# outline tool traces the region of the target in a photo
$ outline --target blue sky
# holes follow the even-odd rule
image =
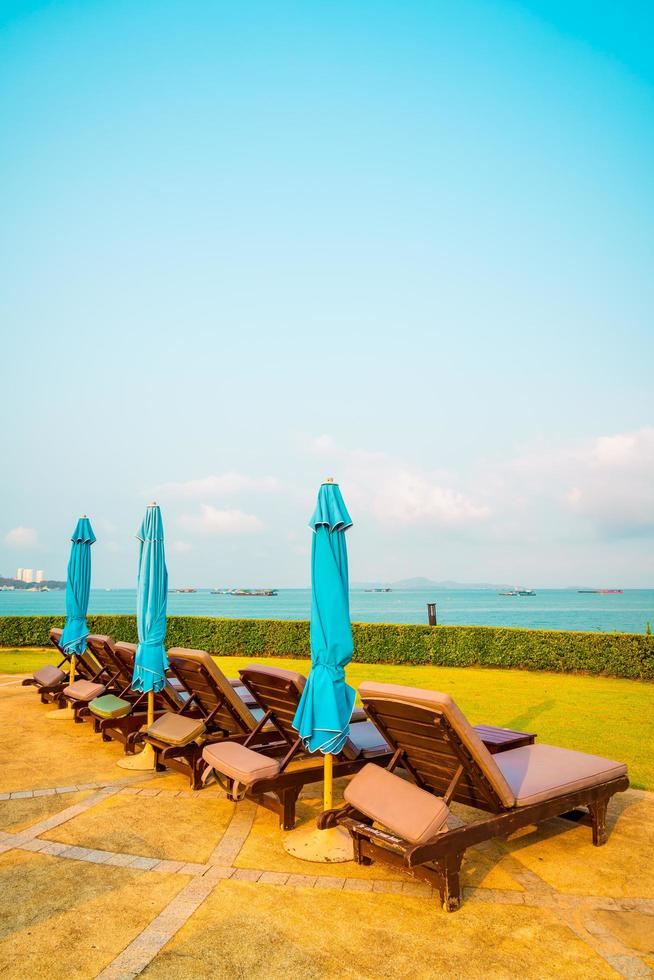
[[[511,2],[146,2],[142,0],[9,3],[0,1],[0,303],[4,416],[0,437],[0,574],[26,564],[63,577],[70,532],[79,513],[89,513],[96,529],[95,578],[97,585],[132,585],[137,551],[134,538],[146,502],[155,495],[164,509],[171,583],[303,585],[308,581],[309,519],[317,486],[327,474],[338,478],[355,520],[350,545],[353,579],[394,579],[410,575],[537,584],[653,585],[654,488],[654,276],[654,13],[650,4]]]

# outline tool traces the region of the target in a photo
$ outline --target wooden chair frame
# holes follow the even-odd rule
[[[559,816],[579,819],[579,808],[586,807],[588,812],[586,819],[591,824],[593,845],[602,846],[607,840],[606,814],[608,803],[613,795],[629,788],[629,781],[626,775],[529,805],[506,807],[482,768],[444,715],[438,711],[377,696],[363,701],[366,711],[394,750],[388,769],[402,768],[419,787],[442,797],[446,804],[458,800],[490,814],[463,826],[436,835],[429,841],[413,844],[391,833],[373,826],[373,820],[349,804],[323,813],[317,822],[323,828],[341,825],[348,830],[354,842],[355,861],[366,865],[375,860],[432,884],[438,891],[443,909],[448,912],[458,909],[461,903],[460,868],[467,848],[497,837],[504,837],[521,828]],[[438,769],[429,756],[426,729],[429,725],[431,719],[433,750],[440,750]]]

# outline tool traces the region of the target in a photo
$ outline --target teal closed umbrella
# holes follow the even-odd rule
[[[60,643],[61,648],[70,655],[70,684],[74,683],[76,666],[76,656],[86,651],[86,639],[89,632],[86,620],[88,608],[91,579],[91,546],[96,540],[89,520],[84,514],[78,521],[71,539],[71,548],[67,571],[66,594],[66,620]],[[70,704],[65,708],[47,713],[49,717],[63,720],[75,718],[73,709]]]
[[[142,692],[159,691],[165,686],[168,663],[165,648],[168,578],[165,560],[163,523],[159,506],[151,503],[147,510],[137,536],[139,540],[139,557],[137,587],[137,625],[139,642],[137,647],[132,685],[133,690]]]
[[[352,523],[338,486],[329,478],[320,488],[316,508],[310,522],[313,531],[311,563],[312,577],[312,597],[310,631],[312,666],[293,723],[307,750],[324,752],[324,810],[330,810],[333,805],[333,755],[340,752],[349,734],[349,724],[356,693],[345,681],[345,667],[353,656],[353,643],[349,609],[349,586],[347,552],[345,532]],[[329,862],[352,860],[352,843],[349,835],[340,828],[317,830],[308,827],[289,834],[283,844],[291,855],[310,861]]]
[[[345,531],[352,523],[338,485],[327,481],[320,487],[316,509],[309,523],[313,530],[311,565],[312,575],[312,597],[310,631],[312,667],[293,723],[308,750],[332,754],[340,753],[349,733],[349,724],[356,693],[345,681],[344,668],[352,659],[353,645],[349,608],[348,564]]]
[[[165,648],[168,577],[165,559],[163,525],[160,508],[154,503],[149,505],[137,536],[139,541],[139,554],[137,588],[137,626],[139,643],[136,652],[132,683],[132,690],[148,693],[147,727],[153,724],[154,716],[154,694],[165,686],[168,663]],[[126,769],[150,770],[155,768],[154,749],[147,743],[140,754],[119,760],[118,765]]]
[[[72,542],[67,572],[66,595],[66,620],[61,639],[61,647],[67,652],[74,655],[83,653],[86,649],[86,639],[89,632],[86,621],[89,599],[91,579],[91,546],[96,541],[89,518],[82,516],[78,521],[70,541]]]

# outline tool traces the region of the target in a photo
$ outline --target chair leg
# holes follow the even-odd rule
[[[608,834],[606,823],[607,808],[609,801],[607,797],[596,801],[589,805],[589,812],[591,817],[592,833],[592,841],[594,846],[602,846],[607,842]]]
[[[460,871],[463,855],[463,851],[448,855],[436,864],[439,881],[438,886],[440,898],[443,910],[447,912],[452,912],[458,910],[461,904]]]
[[[281,798],[282,810],[280,823],[283,830],[291,830],[295,827],[296,807],[296,802],[299,795],[299,787],[288,787],[281,791]]]

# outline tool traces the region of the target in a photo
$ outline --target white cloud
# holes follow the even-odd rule
[[[38,534],[36,529],[22,526],[17,526],[6,533],[4,539],[6,544],[13,548],[34,548],[38,542]]]
[[[490,507],[456,485],[458,481],[449,473],[433,471],[410,465],[384,454],[358,450],[353,451],[343,450],[339,452],[338,466],[342,471],[342,480],[347,500],[371,513],[380,523],[399,525],[430,525],[444,527],[461,526],[486,520],[490,515]]]
[[[208,498],[232,495],[248,491],[273,492],[279,490],[281,485],[277,478],[270,476],[257,478],[231,471],[223,474],[211,475],[197,479],[180,482],[171,482],[163,484],[155,488],[155,496],[164,498],[191,499]]]
[[[233,535],[258,533],[263,527],[261,520],[256,516],[237,509],[219,509],[210,505],[203,504],[199,515],[182,515],[179,520],[180,526],[191,533],[202,534]]]
[[[588,519],[602,532],[614,535],[627,535],[654,531],[654,428],[644,428],[635,431],[596,439],[589,445],[580,448],[572,465],[573,475],[563,499],[571,511]]]
[[[372,489],[372,509],[378,519],[384,523],[406,524],[430,524],[442,526],[462,525],[487,519],[491,511],[487,505],[475,502],[465,494],[439,482],[438,478],[407,469],[403,469],[389,474]]]
[[[337,448],[333,436],[326,434],[322,434],[310,440],[309,446],[312,451],[318,453],[333,453]]]
[[[182,540],[174,540],[170,546],[170,551],[176,553],[186,553],[192,550],[190,544]]]

